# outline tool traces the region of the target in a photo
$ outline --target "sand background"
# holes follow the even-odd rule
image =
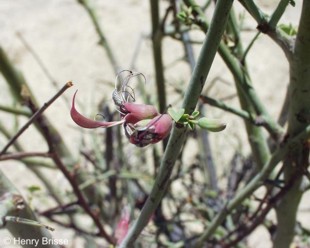
[[[24,75],[39,103],[43,104],[57,91],[32,55],[17,35],[18,32],[38,55],[56,82],[58,88],[71,79],[74,83],[74,88],[67,91],[64,95],[70,99],[75,89],[79,89],[79,99],[83,104],[83,111],[90,115],[96,113],[96,104],[103,99],[107,99],[107,105],[112,90],[115,74],[107,58],[106,52],[98,44],[98,37],[88,15],[83,7],[73,0],[0,0],[0,44]],[[118,1],[98,0],[91,3],[96,7],[99,20],[121,68],[126,69],[134,69],[144,73],[147,79],[147,91],[154,92],[154,79],[151,42],[146,38],[150,33],[149,1],[125,0]],[[276,118],[280,110],[288,82],[288,64],[283,53],[277,45],[267,37],[261,35],[248,56],[248,62],[254,85],[272,115]],[[212,116],[224,118],[229,124],[224,136],[209,136],[214,145],[215,160],[219,164],[227,164],[232,155],[234,148],[239,147],[245,155],[249,150],[241,119],[217,110],[211,109],[208,113]],[[79,132],[75,127],[69,117],[68,103],[64,97],[55,102],[46,112],[47,116],[64,136],[65,142],[72,148],[72,152],[77,156],[79,145]],[[166,37],[163,44],[164,54],[164,62],[167,67],[166,79],[169,84],[176,84],[181,81],[187,83],[191,72],[186,63],[182,62],[173,65],[174,61],[183,56],[182,46],[176,41]],[[24,166],[16,162],[1,162],[1,168],[27,197],[26,188],[37,180]],[[219,57],[216,57],[207,84],[217,77],[230,83],[224,86],[220,83],[213,87],[211,94],[215,97],[224,97],[235,93],[230,74]],[[45,151],[46,146],[31,127],[27,132],[20,137],[20,142],[31,151]],[[289,7],[280,22],[286,24],[290,23],[294,26],[298,25],[301,3],[296,0],[296,8]],[[250,248],[270,247],[269,236],[263,230],[253,234],[250,243]],[[251,17],[245,15],[244,29],[248,30],[243,33],[245,46],[254,37],[256,24]],[[10,104],[12,100],[7,93],[7,86],[0,74],[0,104]],[[266,1],[257,1],[267,13],[271,13],[278,1]],[[302,222],[307,222],[305,216],[309,200],[309,195],[304,197],[301,207],[304,211],[301,216]],[[140,39],[142,39],[139,53],[135,60],[135,68],[131,68],[135,47]],[[0,121],[10,125],[15,123],[8,115],[0,113]],[[67,237],[71,233],[60,229],[54,233],[54,237]],[[172,96],[167,100],[176,106],[180,106],[181,100]],[[193,39],[202,40],[204,35],[197,31],[192,34]],[[242,8],[236,3],[237,13],[243,13]],[[199,55],[199,45],[195,45],[195,55]],[[235,98],[229,102],[238,106]],[[1,137],[0,146],[4,146],[5,142]],[[59,174],[55,179],[63,183]],[[164,2],[162,6],[163,11],[168,4]],[[168,92],[172,92],[172,88],[168,86]],[[156,95],[152,94],[152,99],[156,99]],[[4,230],[0,234],[7,235]],[[189,153],[188,160],[192,159]],[[237,141],[236,135],[240,137]]]

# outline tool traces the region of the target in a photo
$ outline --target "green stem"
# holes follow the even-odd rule
[[[252,116],[256,116],[258,111],[260,108],[257,106],[261,106],[259,98],[256,95],[256,93],[252,86],[248,76],[247,75],[245,62],[244,64],[244,69],[241,64],[231,53],[228,47],[227,47],[222,41],[219,46],[219,53],[222,58],[233,75],[236,83],[239,98],[241,106]],[[258,168],[262,168],[266,161],[270,155],[267,143],[262,132],[261,128],[255,127],[248,121],[245,122],[250,144],[252,149],[252,152]],[[208,28],[208,24],[204,14],[195,2],[194,0],[187,0],[186,3],[193,8],[194,11],[199,15],[200,23],[199,23],[203,31],[206,31]],[[273,122],[268,123],[268,118],[265,122],[267,129],[269,129],[271,133],[275,133],[278,137],[278,128],[273,129],[268,127],[274,127]],[[239,37],[237,32],[235,32],[235,39],[240,41],[237,43],[239,55],[237,56],[242,57],[242,48]],[[232,20],[234,17],[234,15],[230,15],[231,26],[236,25],[236,21]],[[237,30],[237,27],[232,27],[232,30]]]
[[[255,89],[254,89],[248,76],[246,71],[246,67],[243,67],[240,63],[232,54],[226,44],[225,45],[222,41],[219,46],[219,53],[222,58],[227,66],[230,70],[234,77],[237,85],[237,89],[243,91],[244,104],[245,106],[252,105],[256,112],[256,114],[262,116],[264,120],[265,126],[272,136],[278,139],[283,136],[284,132],[281,126],[277,124],[273,118],[269,115],[266,109],[256,93]],[[199,16],[201,29],[205,32],[208,30],[208,24],[204,14],[194,0],[186,0],[186,3],[193,8],[193,9]],[[239,51],[242,51],[242,48],[239,48]],[[240,41],[237,45],[240,46]],[[242,57],[242,52],[239,56]],[[233,24],[237,22],[232,22]],[[230,16],[233,17],[233,15]]]
[[[265,14],[258,8],[254,2],[255,1],[249,0],[239,0],[239,2],[243,5],[256,21],[258,24],[262,23],[266,21],[265,18]]]
[[[0,224],[10,231],[14,238],[26,241],[27,240],[36,240],[39,242],[38,247],[59,248],[59,246],[52,244],[45,244],[41,242],[45,239],[49,240],[53,239],[52,238],[51,234],[46,228],[42,227],[27,225],[26,229],[23,224],[16,222],[3,222],[5,216],[15,216],[23,218],[30,220],[36,221],[36,217],[30,208],[21,195],[14,186],[4,174],[0,169]],[[27,241],[27,244],[23,245],[23,248],[30,248],[35,247]]]
[[[224,62],[229,55],[230,59],[230,63],[236,65],[240,71],[236,74],[234,74],[234,80],[235,78],[237,92],[241,107],[252,116],[261,115],[265,117],[269,116],[263,105],[258,97],[254,88],[253,88],[251,80],[248,71],[247,65],[245,60],[238,61],[232,57],[230,53],[224,52],[222,58],[223,56]],[[261,170],[266,162],[270,156],[270,153],[266,138],[263,132],[262,128],[255,126],[256,121],[245,121],[245,125],[250,146],[251,146],[252,153],[250,156],[254,158],[255,163],[256,167],[256,171]],[[244,56],[244,53],[241,41],[240,32],[235,32],[231,35],[233,35],[237,47],[236,52],[236,57],[240,59]],[[279,132],[278,129],[269,128],[272,127],[277,126],[273,120],[269,117],[270,122],[267,124],[268,121],[264,123],[267,130],[270,130],[271,135],[277,137]],[[230,22],[233,27],[233,30],[237,30],[237,21],[235,15],[231,14]],[[227,46],[223,46],[223,49],[220,49],[220,54],[225,50],[227,50]],[[234,12],[233,8],[230,12]]]
[[[192,113],[195,108],[213,61],[223,33],[225,29],[228,17],[233,1],[231,0],[218,0],[215,9],[211,24],[202,47],[186,93],[183,103],[183,107],[187,113]],[[149,221],[151,216],[159,204],[165,193],[169,184],[171,173],[186,136],[186,128],[175,126],[173,129],[164,154],[158,174],[151,192],[137,220],[134,222],[127,235],[120,246],[121,248],[132,247],[134,242]]]
[[[219,49],[219,53],[228,67],[232,73],[240,90],[242,90],[244,96],[252,105],[258,115],[262,116],[266,124],[265,126],[272,136],[278,139],[283,136],[284,132],[281,126],[278,125],[275,121],[269,114],[264,105],[259,98],[248,77],[246,72],[246,68],[241,67],[241,66],[231,54],[229,50],[225,44],[221,42]]]
[[[216,216],[208,226],[208,228],[198,240],[195,248],[202,247],[203,243],[212,235],[230,213],[233,210],[243,202],[247,198],[257,189],[262,186],[264,182],[268,177],[278,163],[286,156],[287,152],[293,148],[296,143],[305,142],[310,136],[310,126],[304,130],[300,133],[286,142],[284,145],[279,147],[272,155],[267,161],[263,168],[243,189],[239,191],[233,199],[227,203],[224,207]]]
[[[210,97],[206,96],[201,96],[202,101],[205,103],[210,105],[221,109],[234,114],[250,122],[251,122],[254,120],[249,112],[239,109],[237,109],[225,104],[225,103]]]
[[[251,41],[243,53],[241,58],[240,60],[241,64],[245,64],[245,60],[248,53],[257,39],[261,33],[262,32],[257,32],[257,33]]]
[[[266,34],[278,44],[281,48],[289,61],[292,59],[294,43],[294,40],[290,37],[289,37],[278,29],[277,30],[276,25],[279,20],[281,16],[279,15],[283,14],[284,9],[283,8],[287,0],[282,0],[275,11],[272,16],[273,20],[271,21],[271,25],[269,25],[268,21],[267,21],[264,13],[260,11],[260,10],[255,4],[252,0],[239,0],[239,2],[243,5],[256,21],[258,25],[257,29]]]
[[[282,16],[286,8],[290,1],[291,0],[281,0],[278,5],[276,9],[273,13],[268,23],[270,28],[273,29],[274,29]]]
[[[0,110],[2,111],[16,115],[22,115],[28,117],[32,116],[31,115],[31,112],[23,109],[11,107],[9,106],[0,105]]]
[[[210,142],[209,138],[209,134],[206,130],[200,129],[198,134],[199,138],[199,143],[201,147],[202,152],[200,160],[201,167],[203,170],[205,175],[205,179],[209,184],[211,189],[218,192],[218,186],[216,169],[216,165],[213,156]],[[190,41],[190,35],[188,31],[181,32],[180,25],[176,25],[176,29],[180,32],[181,40],[184,47],[186,58],[192,73],[195,67],[196,61],[194,54],[194,50],[192,45]],[[176,1],[175,4],[175,16],[181,9],[181,3]],[[205,117],[205,109],[201,103],[198,108],[200,113]],[[211,1],[208,2],[211,3]]]
[[[159,109],[162,114],[166,109],[167,105],[166,104],[166,93],[165,86],[164,69],[162,55],[162,32],[160,24],[159,13],[159,1],[155,0],[150,0],[151,11],[152,25],[152,33],[153,53],[155,70],[157,90],[158,101],[159,103]]]
[[[310,17],[309,12],[310,6],[310,2],[306,0],[303,3],[302,10],[296,42],[294,57],[292,61],[290,71],[289,102],[288,137],[293,136],[305,129],[309,129],[310,125],[310,39],[310,35],[309,31],[310,27]],[[289,248],[295,233],[296,217],[299,204],[303,193],[302,186],[302,179],[295,181],[293,186],[281,201],[276,210],[278,224],[274,242],[274,248]],[[284,168],[284,178],[285,182],[289,181],[295,173],[301,173],[309,167],[309,146],[302,142],[296,142],[294,146],[287,155]]]

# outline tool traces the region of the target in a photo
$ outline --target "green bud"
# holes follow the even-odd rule
[[[215,119],[211,119],[204,117],[199,119],[197,124],[202,128],[212,132],[218,132],[224,130],[226,128],[226,124],[219,120]]]

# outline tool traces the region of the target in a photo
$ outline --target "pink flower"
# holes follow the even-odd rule
[[[125,133],[131,143],[139,147],[143,147],[149,144],[157,143],[167,137],[170,132],[172,125],[172,118],[167,114],[159,114],[156,108],[152,105],[140,104],[134,103],[135,99],[133,90],[128,84],[130,77],[122,85],[120,90],[115,89],[113,92],[112,97],[117,110],[120,114],[121,120],[109,122],[92,120],[84,116],[77,111],[75,105],[76,91],[73,97],[71,111],[70,110],[71,117],[76,124],[84,128],[95,128],[102,127],[106,128],[119,125],[123,125],[124,127]]]
[[[172,118],[167,114],[161,114],[163,115],[158,115],[152,119],[145,119],[137,122],[133,125],[129,122],[130,123],[125,122],[124,125],[125,129],[125,133],[131,143],[136,145],[140,147],[143,147],[149,144],[153,144],[158,142],[162,140],[167,137],[171,130],[172,126]]]
[[[130,211],[129,207],[125,207],[122,212],[122,214],[121,218],[117,224],[116,228],[115,229],[114,237],[116,238],[117,244],[118,245],[122,242],[125,237],[127,233],[129,228],[130,216]]]

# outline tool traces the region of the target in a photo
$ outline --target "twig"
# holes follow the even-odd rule
[[[240,63],[243,65],[245,65],[245,60],[248,53],[252,47],[254,43],[257,39],[261,33],[262,32],[257,32],[256,34],[247,47],[243,53],[242,58],[241,56]]]
[[[61,204],[55,207],[50,208],[46,210],[39,212],[40,215],[46,216],[50,216],[55,214],[59,214],[59,211],[60,209],[64,211],[65,210],[69,208],[78,204],[78,201],[74,201],[66,204]]]
[[[266,16],[257,6],[254,2],[253,0],[239,0],[239,1],[252,16],[259,24],[263,22],[266,22],[265,16]]]
[[[51,156],[53,160],[57,166],[68,180],[73,189],[74,192],[77,198],[79,203],[84,210],[91,218],[95,224],[99,231],[99,235],[105,238],[109,243],[114,244],[115,242],[113,238],[109,235],[108,235],[96,213],[92,211],[87,201],[82,192],[79,188],[79,186],[73,175],[68,171],[63,163],[59,157],[57,153],[53,153]]]
[[[195,247],[202,247],[203,242],[209,238],[213,234],[217,228],[225,219],[228,214],[239,205],[257,189],[261,186],[264,181],[269,175],[278,163],[286,154],[293,145],[309,138],[310,134],[310,126],[294,137],[290,139],[282,146],[276,150],[273,154],[268,160],[261,171],[240,191],[238,193],[226,206],[226,207],[222,209],[212,221],[209,225],[208,228],[202,235],[199,239]]]
[[[286,8],[290,1],[291,0],[281,0],[278,5],[274,12],[273,13],[270,18],[268,24],[272,30],[273,29],[274,29],[282,16]]]
[[[240,100],[242,100],[247,107],[253,107],[257,115],[262,116],[264,121],[264,125],[274,139],[280,139],[284,134],[282,127],[275,122],[270,116],[257,94],[251,83],[247,73],[247,68],[242,66],[242,64],[232,55],[230,50],[224,42],[220,42],[218,52],[230,70],[234,77],[237,85],[237,90],[242,92]],[[209,26],[204,14],[194,0],[186,0],[187,5],[192,7],[197,16],[198,20],[195,22],[201,27],[202,31],[207,32]],[[251,104],[253,106],[248,106]]]
[[[67,89],[73,85],[73,83],[72,82],[68,82],[60,89],[58,93],[47,102],[39,109],[37,111],[27,122],[11,139],[8,143],[2,150],[0,153],[0,155],[3,155],[7,150],[18,138],[35,120],[36,122],[36,120],[56,99],[64,93]]]
[[[73,223],[72,222],[68,224],[56,219],[51,216],[44,216],[47,218],[52,222],[56,223],[58,225],[66,228],[70,228],[76,231],[77,233],[86,235],[94,237],[100,237],[98,233],[94,233],[88,232],[84,230],[77,226]]]
[[[21,41],[23,44],[33,57],[46,76],[50,81],[57,91],[58,89],[59,91],[59,87],[57,82],[53,77],[49,71],[44,64],[42,60],[39,56],[31,46],[26,40],[20,32],[17,32],[17,36]],[[69,100],[65,94],[64,97],[65,97],[67,104],[69,101],[67,100]]]
[[[50,154],[46,152],[16,152],[18,153],[8,154],[4,154],[0,155],[0,161],[8,160],[12,159],[16,160],[28,157],[50,157]]]
[[[158,100],[159,104],[159,110],[162,114],[164,112],[167,106],[166,101],[166,94],[165,83],[164,68],[162,54],[162,43],[163,31],[161,28],[159,12],[159,6],[160,2],[157,0],[150,0],[150,7],[152,23],[152,43],[154,62],[157,91]]]
[[[236,238],[223,245],[223,248],[231,248],[236,247],[236,245],[256,228],[259,224],[263,222],[266,216],[270,211],[270,210],[276,206],[276,205],[283,197],[293,185],[294,180],[301,177],[303,175],[299,174],[295,173],[295,174],[290,180],[282,189],[266,202],[266,207],[262,208],[259,215],[255,214],[255,218],[251,218],[252,222],[249,223],[251,224],[246,224],[241,232],[238,233]]]
[[[266,19],[266,16],[256,5],[252,0],[238,0],[248,11],[257,22],[258,24],[257,29],[263,33],[267,34],[271,38],[281,47],[287,58],[290,62],[292,59],[293,53],[294,41],[283,33],[282,33],[275,27],[280,18],[287,4],[288,0],[282,0],[272,15],[269,23]]]
[[[5,112],[11,113],[15,115],[22,115],[28,117],[32,116],[31,115],[31,111],[30,113],[29,111],[18,108],[11,107],[2,105],[0,105],[0,110],[4,111]]]
[[[212,189],[216,191],[218,190],[217,176],[216,171],[216,166],[214,161],[210,142],[208,133],[204,129],[199,131],[201,138],[201,143],[203,151],[201,162],[205,173],[209,175],[209,177],[205,176],[210,180],[208,180]],[[190,42],[190,35],[188,31],[185,31],[180,33],[181,38],[184,48],[186,59],[189,65],[192,72],[193,72],[195,67],[196,63],[193,46]],[[174,18],[176,21],[176,30],[180,31],[180,24],[177,20],[177,15],[179,11],[180,13],[181,7],[181,1],[177,0],[178,1],[171,1],[172,6],[173,4]],[[206,92],[209,92],[214,85],[215,81],[216,80],[212,80],[214,83],[210,83],[209,87],[207,87]],[[199,103],[199,110],[200,112],[204,110],[202,105]]]
[[[227,105],[223,102],[207,96],[201,95],[200,98],[202,101],[202,102],[210,105],[221,109],[234,114],[244,119],[253,123],[253,119],[254,120],[248,112],[243,110],[234,108],[228,105]]]
[[[264,212],[264,206],[270,202],[272,202],[272,192],[274,188],[272,187],[267,187],[267,190],[263,199],[260,199],[260,202],[258,206],[254,212],[251,216],[247,217],[246,222],[246,223],[239,223],[237,227],[226,235],[222,240],[229,240],[229,239],[232,235],[237,234],[239,233],[239,240],[243,239],[240,236],[244,237],[245,236],[240,235],[240,229],[243,229],[241,228],[246,227],[246,233],[249,233],[248,226],[251,226],[251,220],[253,223],[258,221],[255,221],[262,216],[258,215],[262,212]],[[283,166],[282,168],[278,173],[274,180],[279,180],[280,177],[283,172]],[[283,189],[284,188],[280,189],[283,190]],[[244,234],[244,233],[245,232],[241,233]],[[266,215],[268,212],[267,210],[267,212]],[[231,240],[230,243],[232,242]]]

